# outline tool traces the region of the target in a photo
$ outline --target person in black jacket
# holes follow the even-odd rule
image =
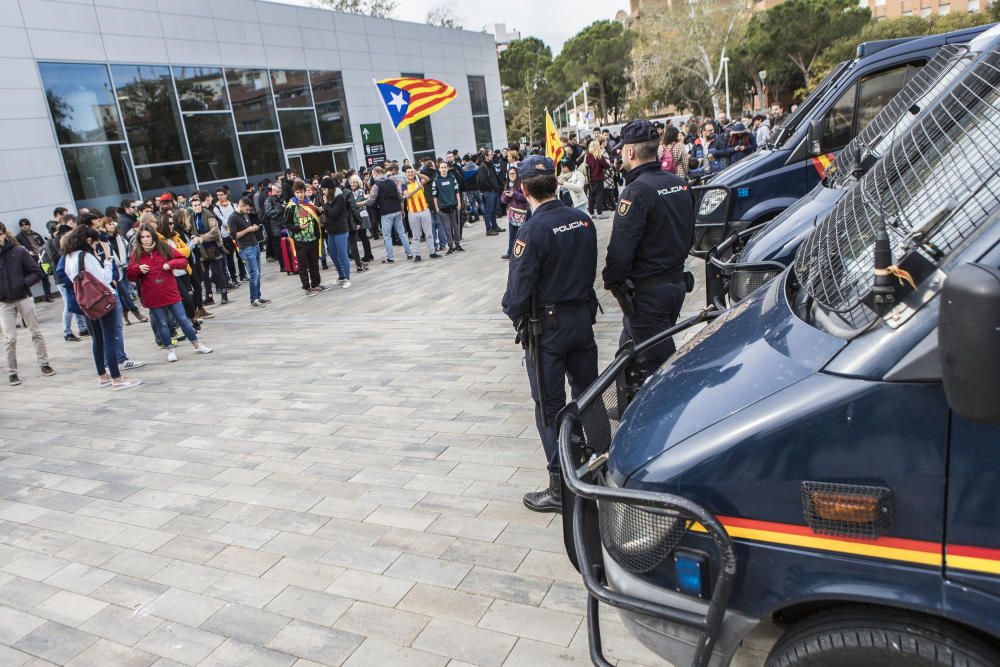
[[[338,274],[338,283],[345,289],[350,287],[350,263],[348,245],[350,233],[350,212],[345,194],[341,188],[341,181],[339,175],[323,177],[321,184],[321,207],[328,243],[327,248]]]
[[[17,242],[30,253],[33,259],[41,265],[43,258],[45,247],[45,242],[42,236],[32,230],[30,221],[26,218],[21,218],[19,222],[20,233],[15,238]],[[41,282],[44,293],[45,302],[52,302],[51,287],[48,276],[43,267],[43,277]]]
[[[43,271],[27,250],[19,245],[8,233],[6,227],[0,222],[0,325],[7,364],[9,385],[20,385],[16,354],[17,323],[19,316],[30,331],[38,362],[44,375],[49,376],[56,374],[49,364],[45,341],[43,337],[31,294],[31,287],[44,277]]]
[[[283,255],[280,248],[281,236],[285,215],[284,205],[281,200],[282,186],[280,182],[275,182],[270,185],[268,193],[263,202],[264,215],[262,219],[269,240],[268,245],[274,253],[282,272],[290,272],[284,265]]]
[[[476,176],[476,185],[483,198],[486,232],[487,236],[495,236],[504,230],[499,227],[496,218],[499,205],[499,194],[502,188],[493,166],[492,151],[486,150],[477,162],[479,166]]]

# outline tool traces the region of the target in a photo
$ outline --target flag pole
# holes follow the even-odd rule
[[[383,98],[380,90],[379,90],[377,81],[373,77],[372,81],[387,116],[396,136],[402,151],[404,158],[413,166],[413,162],[408,154],[399,132],[394,123],[388,109],[388,106]]]

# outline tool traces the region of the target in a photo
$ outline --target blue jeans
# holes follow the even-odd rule
[[[124,311],[133,312],[137,310],[131,294],[131,286],[127,280],[122,279],[117,282],[117,294],[121,306]]]
[[[168,312],[180,326],[189,342],[195,343],[198,339],[196,332],[186,314],[181,300],[171,305],[150,309],[150,317],[152,322],[157,329],[160,340],[165,342],[168,349],[173,347],[168,321]]]
[[[349,231],[337,234],[328,234],[328,251],[338,274],[338,278],[342,280],[350,280],[350,263],[348,247]]]
[[[482,195],[479,190],[466,191],[465,195],[469,214],[472,217],[478,217],[484,210]]]
[[[68,295],[67,288],[57,282],[57,288],[61,296],[63,303],[62,321],[63,321],[64,336],[68,336],[72,334],[71,324],[74,316],[76,320],[78,329],[81,333],[87,331],[87,320],[83,315],[71,313],[68,309]]]
[[[496,216],[498,205],[498,196],[497,192],[487,191],[483,193],[484,209],[483,213],[487,230],[498,230],[499,226],[496,220]]]
[[[123,317],[123,305],[120,297],[116,297],[115,320],[115,332],[117,340],[117,345],[115,349],[117,353],[117,358],[118,364],[123,364],[127,359],[127,355],[124,346],[124,341],[123,328],[124,324]],[[109,352],[106,349],[106,354]]]
[[[120,307],[96,320],[87,320],[92,339],[92,351],[97,373],[102,376],[107,372],[115,380],[121,376],[116,353],[118,346],[116,330],[116,320],[120,321],[121,315]]]
[[[261,298],[260,281],[260,250],[259,245],[255,245],[239,249],[239,253],[247,270],[249,281],[249,293],[251,304]]]
[[[512,252],[514,243],[521,226],[512,224],[508,220],[508,233],[509,237],[507,254],[510,258]]]
[[[407,235],[403,224],[402,211],[381,216],[381,225],[387,260],[394,260],[392,240],[392,230],[395,229],[403,245],[406,255],[410,256],[412,253]]]

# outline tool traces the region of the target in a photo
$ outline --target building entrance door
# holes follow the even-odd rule
[[[315,174],[322,175],[332,171],[351,168],[350,156],[352,152],[350,148],[342,148],[340,149],[323,149],[297,153],[288,155],[288,166],[305,179],[309,179]]]

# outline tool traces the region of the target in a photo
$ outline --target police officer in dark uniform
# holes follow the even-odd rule
[[[614,221],[602,277],[606,288],[614,294],[624,311],[622,344],[629,340],[638,344],[674,325],[681,310],[685,294],[693,285],[693,276],[684,272],[684,263],[693,242],[695,214],[692,194],[686,181],[678,176],[661,170],[657,157],[659,133],[651,122],[637,119],[627,124],[621,134],[621,155],[623,166],[627,171]],[[642,377],[658,368],[675,350],[673,339],[668,339],[638,358],[633,368]]]
[[[557,442],[556,414],[566,405],[565,385],[567,377],[574,397],[583,392],[597,377],[598,352],[593,330],[597,302],[593,287],[596,276],[597,238],[594,224],[584,212],[566,206],[556,195],[558,187],[553,160],[542,156],[529,156],[518,164],[518,173],[532,213],[518,233],[510,259],[507,289],[502,302],[503,309],[519,329],[519,340],[532,337],[526,361],[532,397],[535,402],[535,420],[547,459],[549,475],[548,489],[524,495],[524,504],[533,511],[558,512],[561,508],[561,481]]]

